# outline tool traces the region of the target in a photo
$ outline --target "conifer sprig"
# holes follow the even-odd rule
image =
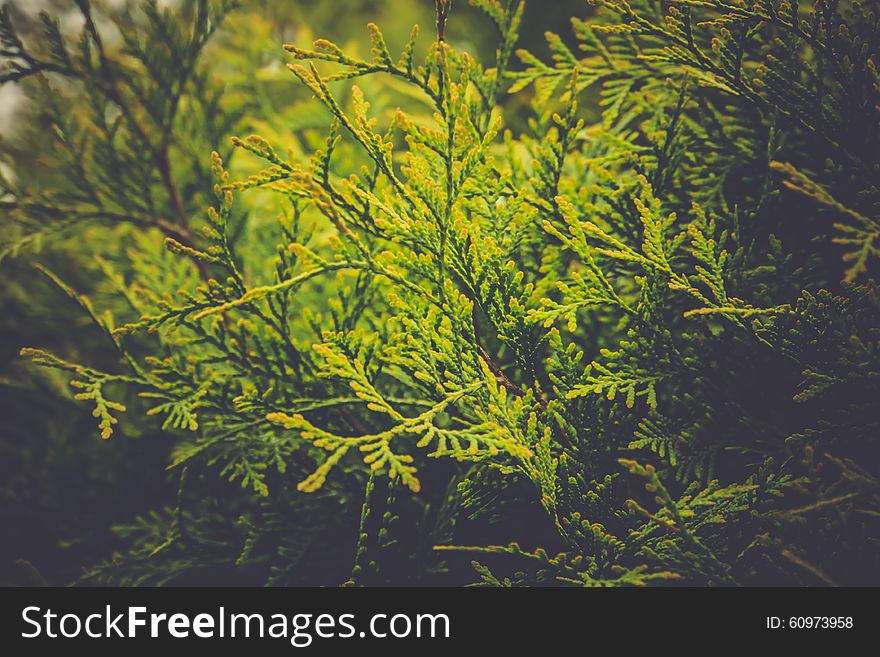
[[[367,57],[322,38],[308,48],[287,44],[292,80],[313,97],[307,111],[318,118],[288,141],[278,135],[234,137],[235,164],[214,152],[205,191],[176,199],[162,166],[181,97],[195,93],[193,68],[225,5],[198,2],[190,32],[177,31],[171,51],[186,55],[180,78],[153,80],[173,102],[138,105],[137,76],[107,49],[84,1],[86,53],[72,55],[49,20],[53,70],[20,44],[6,12],[0,22],[0,40],[18,78],[78,69],[120,113],[114,128],[98,123],[104,168],[118,162],[120,175],[94,184],[96,161],[83,161],[76,199],[11,192],[16,212],[35,218],[140,217],[133,224],[163,229],[164,245],[143,237],[122,276],[105,259],[100,266],[124,303],[106,315],[52,274],[51,279],[110,340],[123,375],[105,373],[34,348],[23,351],[38,364],[72,374],[78,398],[93,405],[104,438],[116,427],[125,392],[128,416],[161,416],[160,429],[178,439],[170,467],[212,468],[251,491],[236,498],[236,525],[201,498],[124,530],[135,538],[134,561],[121,568],[139,576],[163,558],[169,574],[220,558],[251,569],[271,563],[265,582],[293,581],[313,551],[346,545],[342,580],[350,584],[393,581],[384,572],[396,563],[406,584],[455,568],[459,552],[476,553],[479,584],[623,585],[853,582],[854,571],[878,578],[877,556],[863,548],[878,539],[877,405],[880,304],[874,279],[878,252],[878,138],[877,17],[861,5],[837,3],[600,0],[589,20],[573,20],[574,43],[548,33],[548,62],[518,46],[525,3],[472,0],[497,35],[495,54],[486,64],[457,48],[453,3],[437,0],[434,36],[420,45],[416,27],[400,53],[392,53],[379,26],[369,23]],[[492,537],[483,545],[458,545],[470,522]],[[498,519],[538,518],[519,534]],[[154,9],[149,22],[157,32],[169,19]],[[195,198],[212,207],[196,214]]]

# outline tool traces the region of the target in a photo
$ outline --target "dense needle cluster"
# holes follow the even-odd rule
[[[415,27],[400,52],[392,52],[378,25],[368,24],[369,54],[363,58],[325,39],[287,46],[290,82],[307,88],[309,112],[328,117],[322,138],[306,127],[298,149],[255,134],[216,145],[209,172],[196,152],[188,189],[174,183],[169,155],[189,129],[175,117],[183,107],[217,129],[193,141],[208,141],[228,129],[198,58],[229,3],[192,2],[188,23],[145,4],[154,32],[171,40],[124,39],[125,58],[106,52],[88,2],[81,0],[84,29],[74,52],[52,19],[46,18],[47,55],[34,54],[19,40],[7,10],[0,21],[4,82],[63,75],[88,88],[96,114],[56,137],[66,185],[29,190],[4,181],[2,205],[17,236],[4,247],[7,254],[39,260],[28,248],[56,223],[76,232],[94,221],[131,225],[133,244],[125,258],[97,259],[108,305],[100,307],[43,264],[39,269],[101,329],[116,358],[61,357],[34,345],[21,350],[37,364],[68,372],[77,399],[93,408],[102,438],[114,438],[119,426],[156,421],[176,438],[169,466],[182,473],[177,504],[120,529],[129,546],[85,578],[125,583],[180,581],[203,569],[267,583],[378,584],[467,582],[466,559],[482,584],[648,585],[863,584],[880,582],[880,406],[880,295],[873,278],[880,254],[880,14],[876,2],[744,0],[599,0],[584,8],[570,35],[546,34],[546,56],[518,48],[524,1],[470,0],[498,36],[494,59],[483,61],[456,47],[456,14],[449,0],[436,0],[436,25],[426,39]],[[214,192],[199,232],[189,220],[201,198],[199,188]],[[216,472],[242,488],[212,484]]]

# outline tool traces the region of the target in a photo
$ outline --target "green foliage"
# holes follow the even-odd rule
[[[146,33],[123,33],[122,59],[110,61],[85,1],[79,51],[72,55],[55,22],[46,18],[47,59],[24,48],[6,11],[0,29],[10,81],[50,73],[86,84],[96,111],[71,129],[64,190],[5,188],[16,253],[53,217],[82,232],[85,220],[115,218],[164,233],[165,253],[149,230],[124,258],[97,261],[113,289],[102,313],[52,273],[50,277],[102,331],[117,357],[63,359],[37,347],[21,351],[37,364],[72,373],[78,399],[90,402],[107,439],[125,407],[104,395],[136,395],[138,423],[155,416],[175,440],[169,468],[184,471],[176,503],[118,529],[128,555],[90,571],[87,577],[129,583],[186,581],[205,568],[271,584],[312,582],[360,584],[461,582],[461,554],[476,554],[479,584],[649,585],[858,584],[878,582],[878,382],[880,378],[880,302],[872,275],[877,265],[880,78],[877,71],[878,14],[864,4],[840,3],[602,0],[586,20],[574,19],[572,39],[547,33],[550,61],[517,46],[525,3],[472,0],[497,35],[494,56],[484,63],[455,45],[456,12],[438,0],[435,33],[425,43],[416,26],[397,51],[376,24],[368,24],[369,56],[320,38],[310,48],[286,44],[292,77],[311,97],[309,111],[326,117],[318,131],[295,125],[296,139],[280,135],[233,137],[233,151],[197,160],[186,194],[176,185],[170,157],[191,124],[176,119],[182,107],[216,126],[190,144],[219,143],[237,119],[214,115],[223,105],[194,64],[228,5],[196,1],[189,23],[146,3]],[[190,228],[201,201],[210,203],[200,234]],[[309,571],[325,550],[332,567]]]

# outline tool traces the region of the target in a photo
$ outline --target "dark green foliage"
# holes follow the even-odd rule
[[[116,356],[95,361],[87,350],[63,358],[37,345],[21,350],[37,364],[62,371],[95,416],[104,439],[130,421],[174,436],[169,468],[180,476],[175,499],[116,529],[126,549],[85,573],[83,581],[153,584],[210,581],[283,584],[704,585],[880,584],[880,445],[880,299],[874,279],[880,247],[880,87],[877,3],[682,0],[596,1],[585,20],[573,19],[573,37],[546,34],[549,58],[517,48],[525,3],[471,0],[497,36],[494,56],[483,63],[456,46],[456,6],[438,0],[434,35],[420,37],[417,28],[393,50],[378,26],[368,24],[369,55],[362,57],[327,40],[287,46],[292,77],[309,92],[308,111],[326,118],[285,133],[232,137],[233,151],[213,155],[210,174],[196,151],[185,191],[171,179],[170,148],[193,130],[192,148],[223,138],[237,121],[195,61],[227,5],[200,1],[177,21],[147,3],[147,35],[122,39],[127,69],[107,64],[84,2],[85,28],[75,57],[47,18],[48,60],[24,50],[6,13],[1,26],[10,80],[49,72],[83,81],[97,106],[88,126],[58,139],[74,148],[63,186],[30,191],[10,185],[4,203],[20,238],[8,251],[17,253],[46,220],[125,219],[135,242],[127,254],[97,261],[106,282],[100,307],[43,265],[40,271],[98,327]],[[182,98],[209,130],[176,120]],[[190,226],[194,205],[210,203],[198,235]],[[184,58],[169,78],[168,52]],[[107,102],[120,111],[107,124]]]

